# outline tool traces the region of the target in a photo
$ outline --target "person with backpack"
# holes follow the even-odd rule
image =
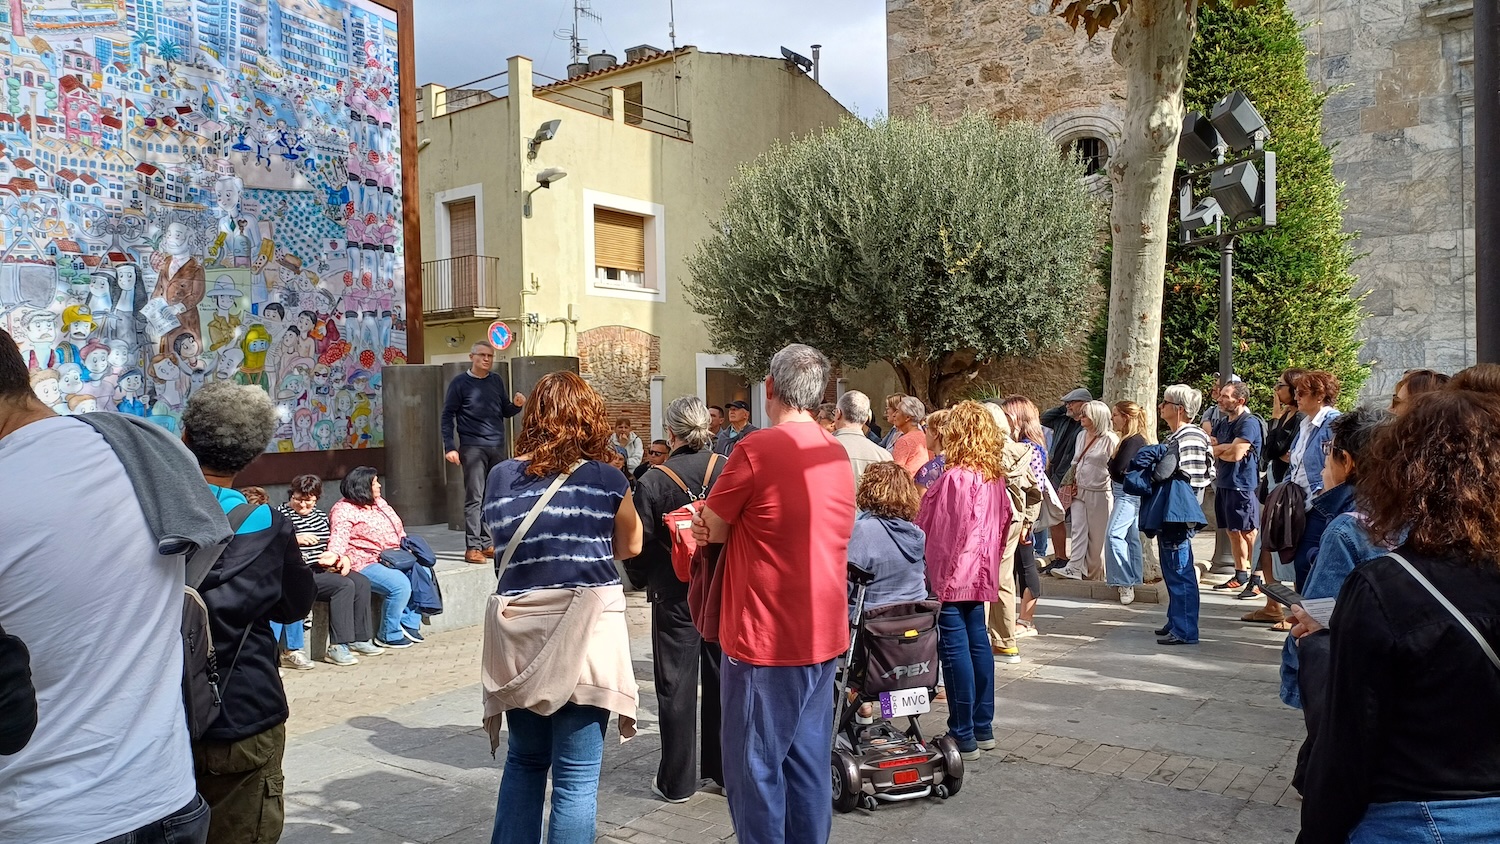
[[[235,530],[227,547],[205,576],[198,590],[207,608],[220,677],[221,707],[201,737],[193,742],[193,758],[198,788],[212,809],[208,838],[215,844],[256,844],[279,840],[285,817],[282,764],[289,707],[279,674],[279,648],[270,623],[301,623],[315,601],[317,589],[312,572],[303,561],[292,522],[266,504],[247,510],[245,497],[234,488],[234,478],[268,447],[278,423],[274,404],[263,389],[221,382],[205,385],[191,396],[181,418],[183,442],[198,460],[201,472]]]
[[[688,604],[687,564],[693,550],[683,539],[690,537],[691,517],[683,508],[700,507],[722,470],[726,459],[710,450],[709,414],[701,399],[689,395],[669,403],[663,414],[671,451],[666,461],[643,474],[637,486],[634,502],[643,526],[643,551],[630,565],[631,580],[645,585],[651,608],[653,668],[659,711],[662,751],[652,791],[669,804],[685,802],[696,792],[701,777],[723,786],[720,740],[719,645],[703,640],[693,623]],[[701,707],[701,730],[697,724]]]
[[[184,551],[199,548],[219,549],[230,535],[226,520],[183,445],[163,429],[127,414],[101,413],[131,446],[116,453],[111,441],[81,418],[60,417],[34,396],[23,356],[9,334],[0,329],[0,537],[0,629],[0,754],[0,839],[31,844],[73,844],[122,838],[143,844],[203,844],[208,833],[209,807],[196,790],[183,694]],[[80,547],[79,513],[88,513],[88,533],[107,540],[93,550]]]

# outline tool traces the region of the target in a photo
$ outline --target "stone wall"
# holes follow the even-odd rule
[[[1367,290],[1364,358],[1374,369],[1363,395],[1388,396],[1404,370],[1427,366],[1452,373],[1474,361],[1472,185],[1473,123],[1472,94],[1472,0],[1291,0],[1294,11],[1308,26],[1309,74],[1333,91],[1324,112],[1325,141],[1335,144],[1335,175],[1346,183],[1345,229],[1361,233],[1355,248],[1364,255],[1354,266],[1359,291]]]
[[[623,417],[631,420],[634,431],[645,440],[651,431],[650,383],[652,376],[661,372],[661,342],[659,337],[637,329],[613,324],[584,331],[578,335],[580,375],[602,394],[610,421]]]
[[[1406,368],[1431,367],[1451,372],[1473,362],[1472,97],[1472,0],[1290,0],[1294,13],[1308,26],[1309,72],[1315,84],[1334,90],[1325,108],[1325,141],[1335,145],[1335,174],[1346,183],[1346,230],[1359,232],[1356,294],[1367,291],[1364,360],[1374,368],[1363,395],[1385,396]],[[924,108],[945,119],[975,107],[1002,119],[1039,119],[1059,144],[1085,134],[1103,138],[1114,153],[1123,111],[1123,80],[1109,53],[1108,32],[1091,42],[1048,12],[1048,0],[887,0],[887,28],[890,110],[899,116]],[[1066,384],[1065,361],[1046,361],[1047,380]],[[1011,373],[1025,380],[1025,366]]]

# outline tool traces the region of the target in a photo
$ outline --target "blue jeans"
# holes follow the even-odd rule
[[[1143,552],[1138,525],[1140,497],[1125,494],[1121,483],[1113,483],[1113,507],[1108,527],[1108,544],[1106,550],[1106,583],[1111,586],[1133,586],[1141,584],[1143,571]]]
[[[964,751],[974,750],[977,740],[987,740],[993,737],[995,672],[994,657],[987,634],[984,604],[979,602],[944,602],[939,615],[940,654],[949,711],[948,722],[949,732]]]
[[[507,757],[501,781],[491,844],[541,844],[543,805],[549,768],[552,776],[551,810],[546,841],[550,844],[594,844],[596,832],[597,789],[601,771],[608,710],[569,702],[551,716],[542,716],[527,710],[510,710],[505,715],[508,725]]]
[[[1190,643],[1197,643],[1199,636],[1199,616],[1200,596],[1191,540],[1196,532],[1179,524],[1167,524],[1158,535],[1157,541],[1164,582],[1168,591],[1167,626],[1168,634]]]
[[[200,795],[195,794],[193,799],[183,808],[161,820],[147,824],[131,832],[109,839],[101,844],[205,844],[209,831],[210,807]]]
[[[1044,561],[1049,549],[1050,535],[1049,529],[1043,529],[1035,530],[1032,535],[1034,552],[1039,561]]]
[[[283,650],[292,651],[302,650],[305,644],[305,630],[303,622],[299,621],[290,624],[270,623],[273,634]]]
[[[377,637],[382,641],[393,642],[405,641],[401,630],[402,626],[415,631],[420,629],[421,615],[408,606],[411,593],[411,585],[407,574],[377,563],[366,567],[360,571],[370,582],[372,593],[384,597]]]
[[[808,666],[756,666],[724,655],[721,664],[721,742],[724,785],[733,823],[739,844],[826,844],[831,834],[832,804],[829,794],[829,755],[832,742],[832,707],[835,660]],[[984,630],[981,605],[980,631]]]
[[[1369,806],[1363,819],[1351,832],[1348,839],[1349,844],[1479,844],[1500,841],[1500,798],[1477,798],[1466,800],[1419,802],[1374,803]]]

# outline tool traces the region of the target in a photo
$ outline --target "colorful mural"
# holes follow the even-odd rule
[[[281,423],[271,450],[298,451],[382,446],[381,375],[384,366],[404,361],[406,346],[396,13],[362,0],[15,0],[0,7],[0,220],[0,323],[19,342],[37,395],[61,414],[113,411],[137,414],[174,432],[187,398],[204,382],[223,380],[260,386],[277,402]]]

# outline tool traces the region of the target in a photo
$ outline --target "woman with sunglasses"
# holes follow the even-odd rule
[[[1334,405],[1339,395],[1340,386],[1336,377],[1329,372],[1315,370],[1304,373],[1294,384],[1298,408],[1305,417],[1301,423],[1298,435],[1292,446],[1287,482],[1296,483],[1304,490],[1309,510],[1315,498],[1324,488],[1323,468],[1327,457],[1323,447],[1333,436],[1331,424],[1341,413]],[[1294,562],[1295,587],[1301,589],[1308,573],[1306,568]]]

